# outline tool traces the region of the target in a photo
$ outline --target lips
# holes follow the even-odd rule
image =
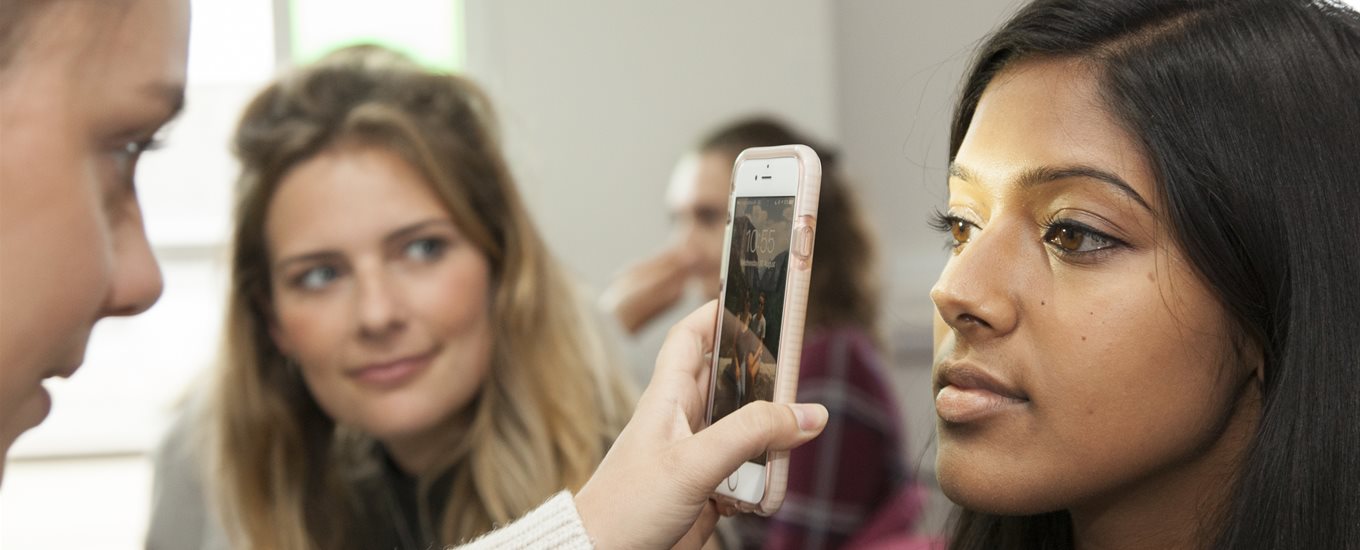
[[[938,416],[945,422],[959,424],[979,421],[1027,404],[1029,400],[1027,395],[1013,384],[1007,382],[978,367],[967,364],[950,363],[941,367],[937,376],[935,401]]]
[[[428,367],[437,353],[437,349],[423,353],[368,363],[359,368],[348,371],[346,374],[359,383],[381,389],[388,389],[398,387],[415,378]]]

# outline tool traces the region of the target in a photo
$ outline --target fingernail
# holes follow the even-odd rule
[[[796,417],[800,430],[804,432],[812,432],[819,431],[826,423],[828,419],[828,412],[826,408],[819,404],[791,404],[790,406]]]

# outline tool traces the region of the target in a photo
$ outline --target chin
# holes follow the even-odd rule
[[[369,408],[368,413],[358,420],[359,428],[376,439],[402,439],[428,436],[442,424],[447,423],[453,412],[421,403],[407,395],[406,399],[392,401]]]
[[[376,439],[382,440],[393,439],[403,439],[427,435],[437,425],[436,421],[423,418],[401,417],[385,417],[364,419],[361,425],[362,430]]]
[[[1015,469],[1014,462],[1004,465],[1009,467],[994,467],[987,461],[969,460],[963,457],[951,457],[942,452],[937,457],[937,475],[941,490],[952,502],[968,510],[981,513],[1006,516],[1023,516],[1049,512],[1065,508],[1063,500],[1058,496],[1061,491],[1058,480],[1043,479],[1042,475]]]

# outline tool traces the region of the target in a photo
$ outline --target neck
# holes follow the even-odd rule
[[[406,474],[417,477],[428,474],[447,463],[455,452],[459,444],[463,442],[469,429],[474,407],[470,406],[463,410],[457,411],[447,419],[426,430],[384,438],[379,441],[396,464]]]
[[[1117,492],[1117,496],[1073,507],[1071,511],[1075,547],[1084,550],[1113,550],[1140,548],[1190,549],[1203,547],[1210,543],[1223,514],[1228,510],[1233,488],[1258,424],[1261,404],[1260,386],[1252,379],[1239,390],[1234,407],[1220,429],[1217,438],[1193,457]]]

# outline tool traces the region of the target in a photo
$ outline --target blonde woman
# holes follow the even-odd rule
[[[561,489],[577,490],[584,484],[629,416],[632,393],[608,356],[589,316],[528,218],[499,150],[488,101],[471,82],[456,76],[426,72],[388,50],[363,46],[341,52],[270,85],[247,108],[234,139],[241,166],[224,360],[203,417],[210,428],[211,484],[232,545],[255,548],[422,548],[468,540],[522,515]]]

